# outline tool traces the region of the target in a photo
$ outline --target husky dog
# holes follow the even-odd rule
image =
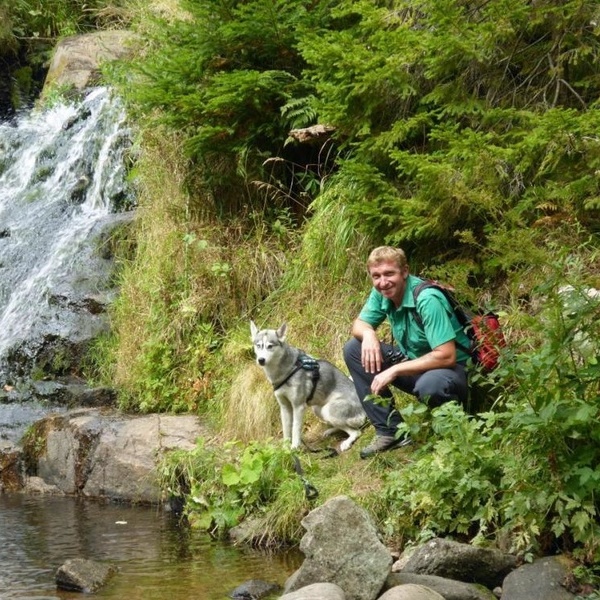
[[[285,323],[278,329],[260,329],[251,321],[251,335],[257,362],[264,370],[267,378],[273,386],[275,396],[279,404],[284,440],[291,440],[291,448],[298,448],[301,443],[301,434],[305,410],[310,405],[316,416],[331,426],[322,436],[326,437],[339,430],[346,432],[348,436],[340,445],[340,451],[348,450],[359,436],[366,420],[366,416],[351,380],[336,367],[327,361],[314,359],[285,342],[287,327]]]

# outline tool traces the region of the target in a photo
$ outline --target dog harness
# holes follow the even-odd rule
[[[309,404],[313,398],[320,375],[319,364],[317,360],[303,352],[301,352],[298,357],[291,371],[283,380],[276,384],[273,384],[273,390],[276,391],[281,387],[297,372],[301,369],[311,372],[312,388],[307,398],[306,403]]]

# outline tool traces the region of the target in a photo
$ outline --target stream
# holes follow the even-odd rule
[[[98,600],[190,600],[220,600],[226,598],[240,584],[252,578],[281,585],[302,564],[299,551],[275,554],[243,549],[211,539],[208,535],[180,525],[174,516],[156,507],[144,507],[87,500],[61,496],[35,496],[16,493],[2,493],[0,499],[0,598],[82,600],[82,594],[56,590],[55,571],[69,558],[85,558],[117,566],[119,571],[93,597]]]

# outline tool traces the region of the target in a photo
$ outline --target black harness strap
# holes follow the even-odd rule
[[[302,368],[302,365],[297,363],[296,361],[295,365],[289,374],[280,382],[276,384],[273,384],[273,390],[275,391],[277,390],[285,384],[296,372]]]
[[[290,373],[286,375],[284,379],[276,384],[273,384],[273,390],[276,391],[281,387],[297,372],[301,369],[303,369],[311,372],[312,380],[312,387],[306,402],[309,405],[314,395],[318,381],[320,376],[319,365],[318,361],[304,353],[301,353],[298,357]]]

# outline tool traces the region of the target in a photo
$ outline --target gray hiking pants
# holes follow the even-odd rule
[[[401,376],[394,380],[391,385],[418,398],[421,402],[425,402],[431,409],[451,400],[457,400],[465,404],[468,397],[468,384],[465,366],[458,363],[453,369],[434,369],[416,376]],[[383,398],[389,398],[389,403],[378,404],[364,398],[371,393],[371,383],[375,375],[370,373],[366,373],[361,363],[361,341],[353,337],[344,347],[344,359],[354,383],[359,398],[370,421],[376,429],[377,435],[395,436],[397,426],[403,421],[399,412],[395,409],[391,390],[387,389],[380,394]],[[398,351],[391,344],[380,343],[384,358],[392,351]],[[383,370],[391,366],[389,362],[384,362]]]

